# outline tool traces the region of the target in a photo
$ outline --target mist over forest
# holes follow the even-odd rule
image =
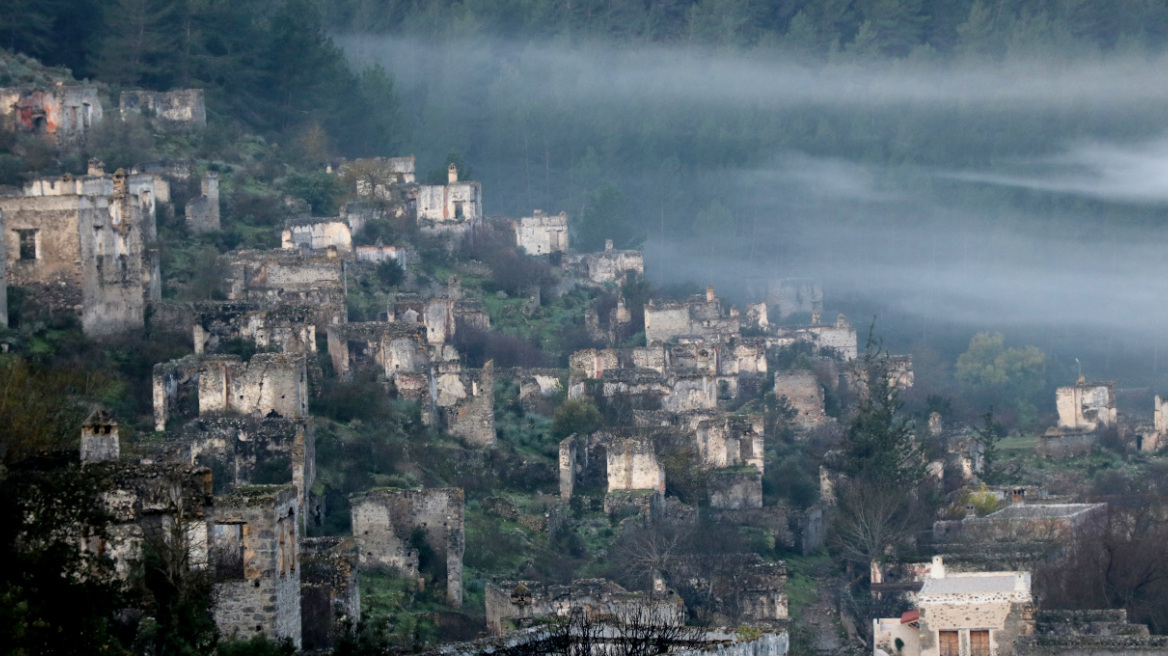
[[[1163,314],[1157,303],[1163,271],[1164,204],[1168,197],[1168,119],[1162,111],[1168,73],[1161,55],[1108,53],[943,57],[928,53],[901,59],[847,57],[817,62],[776,49],[733,51],[698,45],[509,40],[484,34],[466,38],[348,34],[336,38],[353,63],[384,65],[396,83],[413,128],[403,150],[435,162],[448,150],[457,150],[491,193],[484,199],[490,214],[518,216],[537,208],[584,217],[598,205],[614,215],[614,236],[629,243],[643,239],[654,282],[711,283],[736,300],[745,301],[749,278],[810,277],[824,281],[826,311],[866,324],[873,318],[890,347],[956,356],[977,330],[1002,331],[1011,343],[1033,343],[1048,351],[1050,376],[1065,381],[1077,374],[1076,357],[1088,377],[1122,379],[1121,388],[1163,384],[1158,351]]]

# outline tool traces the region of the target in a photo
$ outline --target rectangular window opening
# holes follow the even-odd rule
[[[37,238],[37,229],[23,229],[16,231],[18,235],[19,255],[19,260],[34,260],[38,259]]]

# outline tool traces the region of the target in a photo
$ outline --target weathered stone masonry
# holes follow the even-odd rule
[[[419,576],[419,554],[410,544],[415,529],[422,528],[427,546],[440,558],[444,558],[448,603],[459,608],[462,602],[462,559],[465,548],[464,509],[464,491],[458,488],[410,490],[388,488],[372,490],[351,497],[352,529],[358,545],[362,567],[383,566],[394,568],[409,576]]]

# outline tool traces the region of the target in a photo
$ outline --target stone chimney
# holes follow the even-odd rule
[[[1011,499],[1012,503],[1017,504],[1025,504],[1025,488],[1015,488],[1012,490]]]
[[[611,239],[606,239],[605,242],[605,251],[612,251],[613,249],[613,240]]]
[[[712,285],[708,285],[706,292],[706,302],[713,302],[716,300],[714,287]]]
[[[456,166],[454,163],[450,163],[448,167],[448,184],[458,183],[458,171]]]
[[[845,315],[842,313],[840,313],[837,318],[836,328],[846,328],[848,324],[847,323]]]
[[[113,192],[115,196],[124,196],[127,192],[127,178],[124,169],[120,168],[115,171],[113,178]]]
[[[965,518],[977,518],[977,511],[976,506],[972,503],[967,503],[965,507]]]
[[[932,564],[930,572],[930,578],[935,579],[942,579],[946,578],[946,572],[942,556],[934,556],[932,559]]]
[[[812,325],[819,325],[821,320],[821,310],[812,310]]]
[[[88,162],[88,176],[104,176],[105,173],[104,168],[104,163],[100,160],[96,158],[91,158]]]
[[[118,426],[108,411],[99,407],[91,413],[82,426],[80,455],[82,464],[119,460],[120,452]]]

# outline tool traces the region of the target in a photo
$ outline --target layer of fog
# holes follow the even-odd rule
[[[657,283],[712,283],[727,296],[744,301],[748,278],[812,277],[824,281],[828,317],[843,309],[861,324],[877,313],[910,334],[897,336],[903,345],[929,335],[930,325],[958,326],[959,335],[987,329],[1028,336],[1077,335],[1087,343],[1073,345],[1075,356],[1102,362],[1100,342],[1122,342],[1133,349],[1158,349],[1161,327],[1168,324],[1168,305],[1159,302],[1168,273],[1168,230],[1153,227],[1127,228],[1102,216],[1168,203],[1168,117],[1158,117],[1168,98],[1168,65],[1139,58],[957,65],[911,63],[839,64],[821,67],[693,50],[544,46],[515,47],[505,43],[431,44],[417,39],[349,36],[338,39],[354,62],[382,64],[392,73],[408,102],[427,103],[416,127],[431,155],[467,145],[456,143],[498,117],[482,116],[485,93],[497,104],[539,108],[542,102],[582,124],[594,119],[587,108],[610,103],[635,113],[663,102],[704,108],[811,107],[855,112],[858,120],[873,120],[871,112],[898,109],[998,115],[1005,124],[1018,114],[1031,121],[1041,112],[1085,115],[1075,132],[1026,146],[1030,151],[989,168],[928,167],[909,160],[890,170],[842,157],[783,149],[770,153],[768,164],[723,168],[684,182],[708,190],[748,227],[737,234],[696,240],[676,237],[674,209],[664,210],[671,194],[659,172],[622,171],[621,186],[653,217],[660,201],[660,228],[650,231],[645,248],[650,277]],[[529,211],[512,183],[531,162],[476,162],[488,209],[513,214]],[[978,193],[988,187],[1047,195],[1019,205],[981,206]],[[1095,199],[1065,216],[1038,209],[1064,196]],[[596,138],[632,139],[632,127],[618,122]],[[578,208],[579,197],[556,202],[554,192],[543,200],[554,210]],[[1139,126],[1111,116],[1143,111]],[[897,139],[873,124],[874,139]],[[506,187],[510,198],[490,198]],[[691,138],[678,126],[678,140]]]

